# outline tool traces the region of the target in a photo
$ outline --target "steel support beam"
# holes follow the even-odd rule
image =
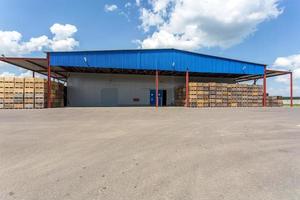
[[[187,69],[186,74],[186,99],[185,106],[188,107],[189,107],[189,72]]]
[[[266,71],[266,67],[265,65],[263,80],[263,107],[266,107],[267,105],[267,79],[266,81],[267,77]]]
[[[290,72],[290,106],[293,107],[293,74],[294,73]]]
[[[51,90],[52,86],[51,85],[51,72],[50,59],[50,55],[51,54],[47,53],[47,70],[48,74],[47,72],[48,82],[48,88],[47,93],[48,91],[47,106],[49,108],[53,107],[52,106]]]
[[[158,74],[159,76],[158,70],[156,70],[156,108],[160,107],[159,106],[159,79]]]

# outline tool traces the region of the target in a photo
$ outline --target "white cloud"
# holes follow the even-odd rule
[[[22,37],[21,33],[20,33],[16,31],[1,31],[0,29],[0,54],[11,55],[25,54],[29,53],[33,51],[39,51],[44,47],[48,46],[49,44],[49,40],[47,36],[43,36],[35,38],[31,38],[28,42],[21,42]]]
[[[295,54],[297,55],[293,55],[285,57],[278,57],[275,61],[273,65],[273,67],[277,69],[290,70],[293,72],[293,79],[298,80],[300,80],[300,54]],[[280,76],[275,79],[277,82],[289,84],[290,83],[289,76]]]
[[[255,32],[259,24],[270,19],[277,18],[282,12],[278,5],[279,0],[229,0],[225,2],[222,0],[160,0],[148,0],[150,8],[141,8],[140,14],[141,26],[145,32],[153,28],[153,33],[140,42],[140,47],[145,48],[174,47],[186,49],[198,49],[204,47],[217,47],[226,48],[232,46],[241,42]]]
[[[27,77],[32,77],[32,72],[27,70],[22,73],[18,74],[6,71],[1,73],[0,76],[1,77],[22,77],[20,78]]]
[[[142,22],[141,27],[145,30],[143,31],[148,32],[150,27],[153,26],[160,27],[158,26],[164,23],[164,22],[163,18],[159,15],[155,14],[152,12],[144,8],[142,8],[140,12],[141,12],[140,19]]]
[[[114,4],[110,5],[106,4],[104,7],[104,10],[107,12],[112,12],[118,9],[117,5]]]
[[[0,77],[13,77],[16,75],[14,73],[8,72],[2,72],[0,75]]]
[[[141,0],[136,0],[136,5],[139,7],[141,4]]]
[[[49,28],[54,37],[51,39],[44,35],[39,37],[32,37],[29,41],[25,42],[22,41],[22,34],[16,31],[4,31],[0,30],[0,54],[3,54],[7,56],[18,56],[32,53],[33,52],[41,51],[45,49],[56,50],[71,50],[78,46],[79,42],[74,39],[73,37],[77,30],[76,26],[68,24],[64,25],[60,24],[55,24]]]
[[[63,25],[57,23],[50,27],[50,30],[53,35],[54,34],[53,40],[63,40],[68,38],[73,37],[74,34],[78,31],[76,26],[68,24]]]
[[[50,27],[50,29],[51,33],[55,36],[53,38],[50,42],[50,48],[55,51],[58,51],[71,50],[78,46],[79,46],[79,42],[74,39],[73,37],[74,35],[78,30],[76,26],[69,24],[62,25],[57,23]]]

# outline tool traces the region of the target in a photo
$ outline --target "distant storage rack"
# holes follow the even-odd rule
[[[0,77],[0,109],[39,109],[46,108],[47,104],[47,93],[48,91],[47,80],[40,78],[28,78],[6,77]],[[60,83],[56,82],[51,82],[51,95],[52,103],[53,107],[64,107],[64,85]]]
[[[263,87],[258,85],[236,84],[214,83],[189,82],[189,99],[188,103],[190,107],[262,107],[263,105],[262,101],[263,91]],[[176,106],[181,106],[185,105],[186,101],[185,95],[186,89],[185,87],[178,87],[175,91]],[[282,97],[276,96],[272,97],[270,95],[267,99],[267,107],[279,107],[283,106],[283,101]]]

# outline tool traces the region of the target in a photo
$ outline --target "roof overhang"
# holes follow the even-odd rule
[[[269,78],[278,76],[291,74],[293,72],[288,71],[272,70],[267,69],[266,72],[266,77]],[[261,79],[265,76],[263,75],[245,75],[247,76],[242,76],[240,77],[235,79],[236,82],[242,82]]]
[[[2,61],[9,64],[25,69],[38,73],[42,74],[47,76],[48,72],[47,73],[48,62],[47,58],[34,58],[14,57],[0,57],[0,61]],[[66,75],[62,73],[58,72],[54,70],[51,70],[51,77],[61,80],[64,80],[66,77]]]
[[[106,68],[86,67],[71,67],[55,66],[51,66],[51,71],[53,70],[57,72],[59,72],[68,76],[70,72],[71,73],[97,73],[112,74],[116,74],[147,75],[155,75],[156,71],[156,70],[126,69]],[[202,77],[219,78],[223,78],[234,79],[244,76],[239,74],[218,73],[201,73],[189,72],[190,76],[193,77]],[[171,71],[163,70],[159,70],[159,74],[162,76],[185,76],[186,72]]]
[[[156,71],[150,70],[124,69],[105,68],[83,67],[75,67],[55,66],[51,66],[51,77],[61,80],[67,79],[69,73],[105,73],[128,74],[154,75]],[[25,69],[42,74],[47,76],[48,72],[47,67],[48,69],[48,62],[47,58],[35,58],[13,57],[0,57],[0,61],[2,61],[19,67]],[[208,77],[226,78],[230,78],[235,80],[235,82],[242,82],[261,79],[263,78],[263,75],[256,75],[234,74],[230,74],[226,73],[222,74],[214,73],[190,73],[191,76]],[[277,76],[286,75],[291,73],[290,71],[266,70],[266,77],[268,78]],[[183,76],[185,72],[170,71],[166,71],[160,70],[160,74],[162,75]]]

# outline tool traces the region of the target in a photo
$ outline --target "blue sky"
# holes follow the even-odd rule
[[[270,68],[287,69],[295,70],[295,93],[299,96],[300,76],[300,28],[299,24],[300,16],[300,0],[258,0],[254,1],[244,0],[230,0],[231,5],[224,6],[224,1],[214,0],[214,4],[198,2],[193,4],[191,0],[183,0],[183,6],[176,5],[176,0],[143,0],[139,1],[113,0],[28,0],[24,1],[16,0],[2,0],[0,8],[0,53],[9,56],[44,56],[43,50],[83,50],[104,49],[151,48],[172,47],[196,51],[202,53],[228,57],[268,64]],[[284,78],[277,79],[273,78],[268,81],[268,88],[270,93],[276,95],[288,95],[288,79]],[[19,75],[25,72],[1,63],[0,68],[0,74],[7,72]],[[29,42],[31,38],[39,38],[33,42]],[[58,25],[50,31],[54,24]],[[7,39],[10,43],[4,44]],[[273,66],[274,62],[278,66]]]

